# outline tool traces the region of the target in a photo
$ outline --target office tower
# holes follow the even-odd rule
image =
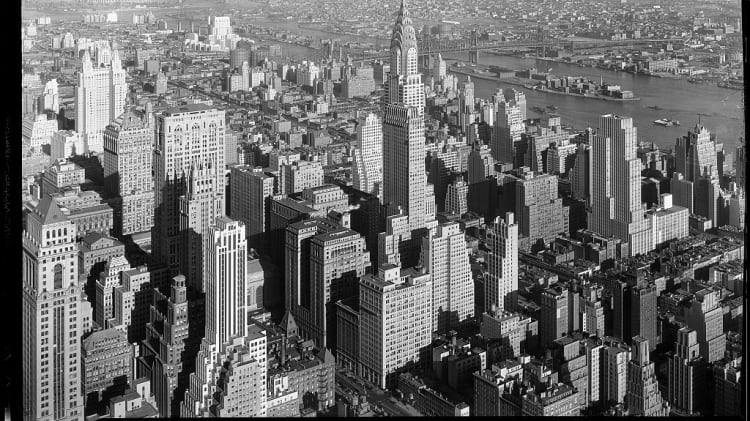
[[[439,225],[431,230],[429,235],[423,239],[421,265],[426,268],[432,279],[432,302],[433,306],[431,310],[433,329],[438,332],[445,332],[474,316],[474,289],[469,258],[469,252],[463,232],[457,222],[452,222]]]
[[[231,34],[231,28],[230,17],[226,16],[209,16],[208,20],[209,30],[209,34],[217,39],[217,40],[224,39]]]
[[[185,392],[185,398],[180,407],[180,417],[266,417],[267,342],[266,331],[254,323],[245,327],[247,333],[243,336],[234,336],[221,345],[211,344],[204,338],[196,362],[196,371],[190,375],[190,387]]]
[[[405,215],[409,216],[409,226],[411,230],[423,228],[427,220],[425,157],[424,93],[421,75],[417,70],[418,66],[417,40],[408,11],[402,2],[394,28],[391,43],[391,71],[388,77],[388,100],[383,121],[383,203],[401,207]]]
[[[576,148],[575,161],[569,179],[571,182],[571,192],[574,199],[589,201],[591,197],[591,182],[592,158],[590,145],[579,143]]]
[[[562,205],[562,199],[558,197],[558,179],[556,175],[542,174],[537,174],[523,167],[519,172],[519,177],[515,182],[516,187],[515,212],[519,219],[519,235],[527,237],[529,246],[533,248],[539,240],[547,247],[559,234],[568,232],[568,224],[566,216],[569,212],[568,207]]]
[[[729,200],[729,219],[728,224],[737,228],[742,229],[745,227],[745,216],[746,198],[744,189],[738,189],[735,194],[734,192]]]
[[[605,358],[605,349],[600,340],[589,337],[582,342],[586,357],[586,365],[588,372],[588,384],[587,389],[589,392],[589,405],[600,405],[603,394],[602,390],[608,386],[601,382],[602,376],[603,358]]]
[[[234,49],[230,49],[230,70],[238,69],[242,68],[244,62],[249,62],[250,59],[249,54],[249,47],[243,42],[238,42]]]
[[[644,216],[644,211],[641,201],[641,175],[642,164],[636,155],[637,137],[637,129],[633,125],[632,118],[608,114],[601,116],[599,121],[600,131],[592,140],[592,199],[588,225],[589,229],[606,237],[613,236],[629,244],[630,255],[634,256],[650,251],[650,235],[648,223]]]
[[[566,146],[569,144],[569,133],[561,128],[561,124],[560,117],[556,115],[550,115],[541,120],[540,124],[535,127],[537,129],[532,133],[524,133],[528,141],[527,150],[524,159],[524,165],[529,167],[533,171],[537,173],[553,173],[549,171],[548,158],[548,150],[551,145]]]
[[[149,319],[149,307],[152,301],[152,288],[159,283],[157,274],[152,275],[147,266],[141,265],[121,272],[121,284],[113,289],[114,299],[113,325],[127,334],[127,342],[132,343],[138,343],[146,338],[146,325]]]
[[[726,348],[726,335],[723,328],[723,316],[722,307],[720,303],[720,291],[711,289],[704,289],[694,293],[694,298],[689,307],[685,313],[685,319],[687,326],[697,332],[697,338],[699,345],[700,354],[708,363],[712,363],[723,358]]]
[[[552,345],[555,340],[568,334],[568,311],[569,291],[558,284],[544,290],[541,295],[540,328],[540,344],[541,348],[546,348]]]
[[[267,240],[265,234],[269,228],[270,204],[274,191],[274,178],[259,167],[242,166],[231,166],[230,175],[230,208],[229,217],[244,223],[249,247],[263,251],[267,250]]]
[[[518,224],[514,222],[514,216],[513,212],[507,212],[504,218],[496,217],[493,225],[487,231],[487,241],[490,251],[488,255],[488,273],[485,280],[485,311],[495,308],[499,311],[513,311],[516,306],[518,283]]]
[[[741,145],[736,149],[735,160],[736,178],[736,182],[739,187],[745,188],[746,178],[746,146],[744,141],[741,141]]]
[[[327,220],[317,218],[290,224],[286,229],[285,272],[285,286],[286,306],[297,322],[301,336],[313,340],[319,348],[335,349],[336,316],[331,304],[357,294],[357,279],[363,275],[370,264],[369,253],[366,249],[364,239],[359,233]]]
[[[115,213],[114,230],[116,235],[125,235],[149,231],[153,225],[154,201],[154,184],[151,171],[153,135],[153,129],[147,125],[143,118],[131,111],[123,114],[104,128],[104,157],[103,164],[105,189],[112,195],[118,198],[115,202]]]
[[[467,203],[469,187],[463,177],[458,177],[448,187],[446,194],[445,207],[445,212],[449,214],[463,215],[468,212],[468,203]]]
[[[495,339],[500,339],[499,348],[495,348],[493,360],[498,361],[513,359],[524,353],[530,353],[536,351],[538,343],[538,322],[527,316],[523,316],[518,313],[500,312],[496,310],[494,313],[482,313],[480,324],[480,332],[483,337],[490,340]]]
[[[380,194],[383,177],[383,162],[382,158],[383,146],[383,127],[381,119],[376,114],[370,113],[359,119],[357,129],[357,147],[353,150],[354,160],[352,168],[352,179],[353,187],[359,190],[367,193]]]
[[[702,176],[697,178],[693,184],[694,190],[694,200],[693,213],[704,217],[711,221],[713,227],[718,227],[720,219],[720,210],[718,203],[721,197],[721,189],[718,182],[707,177]]]
[[[40,98],[40,111],[51,111],[57,114],[60,108],[59,101],[58,84],[56,79],[52,79],[45,83],[43,92]]]
[[[627,336],[633,335],[639,336],[647,340],[649,347],[648,351],[653,351],[658,341],[657,330],[657,290],[654,282],[649,284],[634,285],[630,290],[631,297],[630,298],[630,331]]]
[[[234,221],[226,217],[218,217],[208,232],[208,245],[205,254],[206,311],[205,340],[217,345],[226,343],[234,336],[245,336],[245,331],[247,327],[246,316],[246,280],[247,244],[244,225],[240,222]]]
[[[265,331],[247,322],[247,281],[247,245],[243,223],[220,216],[211,228],[206,253],[205,271],[206,287],[206,312],[205,333],[196,360],[196,371],[190,375],[190,384],[181,407],[181,416],[256,416],[265,415],[265,388],[257,386],[265,385],[266,355],[265,351],[266,339]]]
[[[118,51],[114,48],[109,67],[94,67],[89,52],[85,49],[82,60],[82,68],[78,75],[78,84],[75,97],[76,115],[76,131],[82,134],[88,152],[103,152],[103,133],[108,124],[122,114],[125,110],[127,92],[126,73],[122,66]]]
[[[181,231],[181,210],[190,211],[190,196],[181,203],[180,197],[187,194],[189,180],[207,182],[209,185],[193,185],[192,195],[209,197],[222,195],[224,191],[224,138],[225,112],[202,104],[192,104],[170,109],[156,115],[156,139],[153,159],[155,212],[152,233],[152,249],[155,260],[168,264],[173,274],[182,269],[188,262],[182,263],[185,246]],[[207,229],[213,221],[202,226]],[[208,186],[214,191],[207,191]],[[190,225],[195,228],[200,226]]]
[[[521,135],[524,133],[525,127],[523,120],[523,112],[521,106],[514,101],[502,101],[494,103],[497,109],[491,147],[492,153],[492,157],[497,161],[503,163],[512,163],[514,168],[521,165],[524,162],[518,158],[524,151],[518,149],[518,145],[521,140]]]
[[[218,218],[224,216],[224,180],[218,175],[224,172],[215,167],[215,163],[202,168],[194,166],[190,168],[186,178],[186,193],[179,198],[180,216],[180,233],[182,237],[183,257],[181,261],[180,271],[185,275],[188,286],[204,292],[206,283],[204,265],[207,261],[205,254],[211,240],[210,228]]]
[[[602,296],[603,288],[600,284],[588,283],[582,287],[582,300],[580,309],[581,327],[581,331],[590,335],[600,337],[604,337],[604,307],[602,301]]]
[[[133,351],[126,334],[115,328],[95,331],[82,341],[82,377],[84,396],[96,402],[102,399],[103,392],[114,385],[126,385],[132,382],[132,371]],[[91,396],[94,392],[97,395]]]
[[[300,160],[293,163],[281,165],[280,167],[279,194],[291,195],[289,194],[300,192],[307,188],[311,188],[316,187],[324,183],[324,175],[323,166],[320,161],[302,161]]]
[[[463,83],[463,86],[459,98],[459,125],[463,133],[466,133],[469,125],[474,123],[475,114],[474,110],[475,106],[474,88],[474,84],[471,80],[470,76],[467,76],[467,81]]]
[[[655,249],[674,239],[678,239],[687,237],[689,233],[689,228],[688,224],[689,218],[689,212],[687,208],[679,206],[673,206],[673,195],[666,193],[659,195],[659,202],[658,207],[651,208],[646,214],[652,235],[651,248]]]
[[[677,139],[675,147],[675,171],[684,174],[688,181],[696,182],[703,175],[708,174],[708,178],[717,182],[719,177],[719,168],[717,162],[717,148],[715,142],[711,139],[711,135],[707,128],[696,124],[693,131],[688,131],[688,135]]]
[[[28,118],[24,119],[22,129],[22,135],[23,143],[33,149],[38,151],[42,150],[43,145],[49,145],[51,142],[54,134],[58,129],[58,121],[55,119],[47,119],[47,116],[43,114],[39,114],[32,118]]]
[[[46,195],[26,217],[23,237],[22,352],[23,383],[22,388],[24,419],[31,420],[82,419],[84,414],[80,367],[81,337],[87,329],[84,318],[91,316],[91,307],[82,297],[82,290],[78,280],[78,251],[76,245],[76,227],[60,210],[56,203]]]
[[[438,55],[433,58],[432,69],[432,76],[436,82],[440,82],[444,78],[445,78],[447,74],[446,69],[446,62],[442,58],[442,56],[439,52]]]
[[[726,363],[720,362],[713,366],[713,382],[714,386],[713,395],[714,400],[713,405],[714,411],[713,416],[741,416],[746,397],[745,393],[746,389],[743,383],[743,375],[742,367],[743,361],[739,358]]]
[[[50,145],[50,157],[53,162],[59,159],[68,158],[78,155],[83,155],[85,151],[85,146],[81,134],[71,130],[60,130],[53,133]]]
[[[146,377],[150,378],[160,417],[169,417],[179,413],[176,399],[180,397],[176,391],[177,387],[184,384],[189,374],[183,371],[183,363],[182,358],[189,332],[187,292],[184,276],[180,275],[172,278],[168,296],[157,289],[153,289],[153,301],[150,307],[149,322],[146,326],[146,340],[141,342],[140,355],[137,359],[137,372],[136,377]]]
[[[95,298],[94,321],[100,328],[105,329],[113,326],[111,320],[114,316],[114,288],[120,285],[120,273],[131,268],[125,256],[121,255],[115,257],[109,258],[104,268],[97,279],[95,286]]]
[[[675,411],[687,415],[697,413],[703,409],[704,402],[705,364],[700,355],[696,331],[683,326],[677,333],[676,350],[670,357],[668,364],[668,401]]]
[[[359,329],[360,359],[361,376],[381,388],[395,385],[397,373],[411,364],[419,363],[420,351],[431,342],[432,322],[432,284],[429,274],[414,268],[402,269],[394,265],[385,264],[380,267],[377,275],[367,274],[360,279],[359,292],[360,325]]]
[[[674,172],[670,181],[670,192],[672,195],[674,204],[688,209],[689,213],[692,214],[694,209],[694,182],[686,180],[683,174],[678,172]]]
[[[602,403],[609,404],[625,403],[627,380],[627,368],[631,355],[629,348],[624,343],[617,341],[613,341],[607,342],[605,337],[604,350],[602,356],[603,360],[602,369],[603,370],[600,390]]]
[[[468,184],[482,183],[490,175],[494,172],[494,161],[491,155],[490,149],[485,145],[475,143],[468,157],[467,167],[468,173]]]
[[[627,382],[627,391],[625,399],[625,403],[630,416],[669,416],[669,405],[662,397],[656,377],[655,368],[655,364],[649,360],[649,346],[648,339],[638,336],[632,338],[633,344],[632,360],[628,363]]]

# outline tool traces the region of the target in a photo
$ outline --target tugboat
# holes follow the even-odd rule
[[[650,106],[647,107],[647,108],[655,110],[660,110],[661,108],[661,107],[654,105]]]
[[[557,111],[558,109],[559,108],[554,105],[549,105],[548,104],[547,109],[549,109],[553,111]]]

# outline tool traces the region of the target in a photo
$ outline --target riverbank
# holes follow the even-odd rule
[[[559,95],[576,97],[588,99],[594,99],[617,102],[628,102],[639,101],[642,99],[638,97],[630,98],[615,98],[602,95],[588,95],[562,92],[548,89],[545,88],[541,89],[535,86],[534,87],[530,86],[530,82],[520,78],[499,78],[493,74],[481,73],[477,73],[476,70],[466,71],[464,67],[457,67],[453,65],[448,68],[451,72],[473,77],[475,78],[498,82],[523,87],[532,91],[549,94],[554,94]]]

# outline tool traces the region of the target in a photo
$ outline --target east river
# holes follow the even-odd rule
[[[674,146],[676,138],[683,136],[698,123],[699,113],[701,124],[717,135],[717,142],[723,143],[726,150],[734,152],[745,130],[743,99],[743,91],[723,88],[714,85],[689,83],[686,79],[661,78],[580,66],[543,60],[480,53],[480,64],[493,65],[519,70],[535,66],[539,71],[550,70],[557,76],[585,76],[598,81],[601,75],[606,83],[621,85],[622,90],[631,90],[641,101],[607,101],[537,92],[496,81],[474,78],[475,96],[487,99],[499,88],[513,88],[523,90],[527,99],[527,115],[531,117],[542,116],[530,108],[537,107],[544,109],[549,105],[558,106],[556,113],[561,116],[563,124],[579,129],[597,127],[599,115],[608,113],[632,117],[637,128],[639,141],[654,142],[658,147],[670,149]],[[296,33],[323,38],[337,38],[345,41],[376,42],[374,38],[330,34],[322,31],[299,29]],[[300,58],[313,50],[304,47],[281,43],[284,54]],[[664,118],[679,121],[681,125],[669,127],[655,125],[652,121]],[[450,54],[445,60],[458,59],[468,62],[468,54]],[[284,22],[279,25],[289,29],[296,24]],[[466,81],[466,75],[457,75],[460,82]],[[648,107],[659,107],[655,111]]]
[[[496,81],[474,78],[475,96],[487,99],[499,88],[514,88],[523,90],[527,99],[527,115],[531,117],[542,116],[531,107],[545,108],[549,105],[558,106],[556,113],[561,116],[563,124],[579,129],[597,126],[598,116],[609,113],[632,117],[637,128],[639,140],[651,142],[662,148],[673,148],[676,138],[685,135],[698,121],[700,112],[700,123],[716,134],[717,142],[722,142],[727,150],[733,152],[739,144],[739,137],[744,136],[745,123],[744,118],[743,91],[721,88],[714,85],[689,83],[686,79],[660,78],[534,59],[494,55],[480,52],[480,64],[500,66],[517,70],[534,67],[541,71],[549,69],[557,76],[587,76],[596,81],[602,76],[605,82],[620,85],[623,90],[631,90],[640,101],[615,102],[537,92]],[[388,41],[377,38],[335,34],[308,28],[300,28],[296,22],[286,21],[271,21],[264,18],[250,19],[246,22],[266,27],[272,27],[320,39],[338,39],[344,41],[368,42],[381,46],[388,45]],[[144,13],[151,10],[157,18],[166,18],[170,28],[176,28],[175,14],[181,14],[188,11],[178,9],[150,9],[132,10],[119,12],[120,21],[129,22],[133,13]],[[306,47],[278,42],[282,47],[283,55],[299,59],[318,52]],[[653,120],[664,118],[680,121],[680,126],[665,127],[654,125]],[[52,19],[79,20],[82,13],[71,13],[64,17],[55,15]],[[445,59],[458,59],[468,62],[468,53],[462,54],[451,54]],[[466,76],[458,75],[460,82],[466,81]],[[41,14],[32,12],[25,17]]]

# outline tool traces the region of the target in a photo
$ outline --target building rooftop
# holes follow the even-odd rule
[[[163,114],[167,116],[173,116],[188,113],[199,112],[203,111],[216,110],[218,109],[216,107],[203,104],[200,103],[196,104],[187,104],[165,110]]]

